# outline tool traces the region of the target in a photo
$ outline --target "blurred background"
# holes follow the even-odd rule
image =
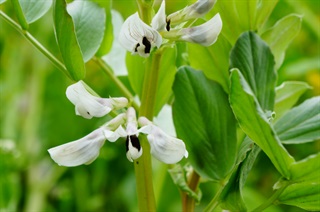
[[[24,211],[31,212],[54,211],[137,211],[137,204],[133,164],[128,161],[125,155],[125,149],[124,140],[120,140],[115,143],[106,142],[97,160],[90,165],[71,168],[60,167],[52,161],[46,149],[83,137],[107,121],[109,117],[87,120],[75,115],[74,107],[67,99],[65,95],[66,87],[71,83],[54,65],[3,19],[0,19],[0,202],[0,212]],[[320,94],[320,41],[320,0],[280,0],[268,20],[266,27],[274,25],[277,20],[291,13],[303,14],[303,20],[301,30],[287,50],[284,62],[279,71],[278,83],[289,80],[305,81],[314,88],[305,93],[300,102],[309,97]],[[248,178],[244,191],[244,197],[249,210],[257,206],[272,194],[272,186],[278,180],[279,175],[267,157],[261,152]],[[154,160],[154,184],[158,211],[180,211],[181,207],[179,191],[172,181],[167,171],[169,167]],[[30,25],[30,33],[57,57],[61,59],[54,35],[51,9],[46,15],[36,22]],[[87,71],[86,82],[98,93],[103,96],[119,96],[120,94],[108,77],[90,60],[87,64]],[[286,146],[297,160],[301,159],[320,150],[320,141],[301,145]],[[135,1],[123,0],[113,1],[112,8],[120,12],[124,19],[136,11],[137,7]],[[209,182],[204,182],[200,185],[203,195],[201,203],[196,206],[196,210],[201,211],[214,195],[216,184]],[[182,8],[192,1],[172,0],[167,0],[167,14]],[[16,17],[10,2],[6,2],[0,6],[3,11],[16,21]],[[270,208],[266,211],[304,211],[297,208],[282,205]],[[128,85],[128,78],[124,76],[120,79]]]

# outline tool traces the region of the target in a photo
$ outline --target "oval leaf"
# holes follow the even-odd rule
[[[293,108],[289,111],[276,122],[274,126],[277,132],[282,143],[289,144],[296,144],[314,141],[320,138],[320,115],[319,111],[320,107],[320,95],[307,100],[298,106]]]
[[[276,89],[276,94],[275,105],[274,110],[276,114],[276,118],[275,119],[282,117],[284,113],[288,111],[298,100],[303,93],[308,89],[312,89],[311,88],[308,84],[304,82],[299,82],[290,81],[282,83],[280,86],[279,85]]]
[[[274,58],[268,46],[259,36],[252,32],[245,32],[240,36],[232,50],[230,56],[230,67],[239,69],[242,74],[249,85],[254,94],[257,98],[259,103],[263,110],[273,111],[275,95],[276,75],[274,68]]]
[[[74,24],[72,18],[68,13],[66,9],[66,4],[65,0],[54,0],[54,8],[53,12],[54,20],[55,31],[56,37],[61,54],[66,67],[72,79],[76,81],[83,79],[85,76],[85,67],[84,62],[80,48],[76,37]]]
[[[294,162],[294,160],[282,145],[279,139],[273,129],[270,125],[265,114],[262,110],[254,95],[245,79],[241,74],[239,70],[233,69],[231,75],[231,79],[230,102],[231,106],[236,117],[242,129],[249,137],[253,141],[265,152],[279,172],[288,179],[290,179],[290,174],[289,169],[290,165]]]
[[[83,60],[86,62],[92,58],[98,50],[103,39],[104,35],[106,20],[106,14],[104,9],[99,7],[97,4],[90,1],[77,0],[67,5],[67,9],[72,18],[74,22],[76,32],[77,40],[78,40],[83,57]]]
[[[52,4],[52,0],[39,1],[29,0],[19,0],[22,10],[26,19],[26,20],[29,24],[34,22],[39,19],[45,14],[47,13],[47,12],[50,8]]]
[[[173,91],[175,96],[175,100],[173,106],[173,118],[178,137],[182,139],[186,144],[189,155],[190,163],[201,176],[214,180],[222,180],[229,174],[235,164],[236,150],[236,123],[229,104],[227,95],[221,86],[217,83],[206,78],[202,72],[196,71],[189,67],[181,67],[176,75],[173,87]]]
[[[302,21],[302,16],[294,14],[291,14],[287,16],[278,21],[276,24],[261,35],[262,39],[266,41],[269,45],[275,58],[276,62],[276,66],[278,69],[281,65],[284,59],[285,51],[288,46],[296,35],[297,35],[300,30]]]

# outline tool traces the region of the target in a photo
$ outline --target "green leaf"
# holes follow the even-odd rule
[[[299,183],[292,184],[287,187],[279,197],[276,203],[280,204],[284,204],[296,206],[309,211],[319,211],[320,209],[320,180],[315,180],[317,181],[306,181]]]
[[[290,165],[294,162],[294,160],[282,145],[274,130],[270,125],[265,114],[262,110],[249,85],[245,79],[242,75],[238,69],[233,69],[231,75],[231,79],[230,102],[231,106],[236,117],[242,129],[249,137],[253,141],[265,152],[278,171],[285,177],[290,180],[290,174],[289,169]]]
[[[67,9],[69,13],[72,17],[76,31],[77,38],[83,57],[84,62],[86,62],[92,58],[98,50],[103,39],[104,35],[106,19],[105,9],[101,8],[95,3],[89,1],[77,0],[69,4],[68,5]]]
[[[15,13],[17,17],[19,23],[22,29],[27,30],[29,28],[29,24],[28,24],[21,7],[19,0],[12,0],[11,2]]]
[[[314,141],[320,138],[320,115],[319,111],[320,105],[320,95],[307,100],[298,106],[294,107],[283,116],[276,122],[274,126],[281,141],[286,144],[296,144]]]
[[[54,0],[54,7],[53,12],[55,31],[56,37],[63,60],[68,71],[72,79],[76,81],[83,79],[85,76],[85,67],[83,58],[77,38],[75,33],[75,29],[73,21],[71,17],[68,13],[66,9],[66,4],[65,0]]]
[[[245,32],[240,36],[232,50],[230,56],[230,68],[236,68],[240,70],[245,79],[248,83],[253,93],[257,98],[259,103],[263,110],[268,111],[266,110],[273,111],[275,95],[276,75],[274,68],[274,59],[272,54],[269,48],[265,42],[261,40],[259,36],[252,32]]]
[[[216,4],[211,13],[220,13],[221,17],[224,26],[222,30],[222,33],[227,39],[231,44],[234,44],[241,33],[245,31],[251,30],[259,32],[262,28],[264,24],[268,19],[271,13],[279,0],[268,1],[252,0],[241,0],[243,1],[235,0],[219,0]]]
[[[229,63],[229,54],[231,49],[231,45],[223,35],[220,35],[216,43],[208,47],[204,47],[196,44],[188,43],[188,50],[190,65],[196,69],[203,71],[208,78],[216,81],[223,87],[226,92],[229,88],[229,71],[228,67]]]
[[[284,60],[285,52],[286,49],[291,42],[298,33],[300,31],[302,20],[302,15],[291,14],[287,16],[278,21],[276,24],[261,35],[262,39],[266,41],[269,45],[275,58],[276,63],[276,67],[279,68]]]
[[[114,37],[117,38],[117,36],[114,36],[113,27],[113,16],[114,16],[111,11],[112,3],[112,1],[110,0],[100,1],[102,0],[92,0],[95,2],[105,9],[106,15],[105,30],[103,40],[99,49],[96,55],[100,57],[106,54],[110,51],[113,44],[114,38]]]
[[[39,1],[29,0],[19,0],[21,7],[27,22],[29,24],[34,22],[43,16],[43,15],[47,13],[50,8],[52,4],[52,0]]]
[[[303,82],[300,82],[288,81],[281,84],[281,85],[276,88],[276,94],[275,105],[274,110],[276,114],[276,119],[282,117],[285,112],[286,112],[297,102],[300,97],[307,89],[311,89],[311,88],[307,83]]]
[[[146,70],[146,66],[150,66],[150,64],[147,65],[146,63],[151,60],[147,60],[146,58],[141,57],[138,55],[132,55],[131,53],[127,52],[126,57],[126,64],[128,72],[128,78],[131,86],[137,95],[141,98],[142,92],[142,88],[144,79],[144,75]]]
[[[176,130],[178,137],[182,139],[186,144],[189,155],[189,160],[194,169],[202,176],[214,180],[222,180],[229,174],[233,167],[236,159],[236,123],[229,104],[227,95],[221,86],[217,83],[206,78],[202,72],[196,71],[189,67],[181,67],[176,75],[173,87],[173,91],[175,96],[175,100],[173,106],[173,117]]]
[[[292,178],[295,181],[306,181],[319,180],[320,176],[320,153],[317,153],[319,154],[309,156],[309,157],[303,160],[293,163],[291,168]]]
[[[257,146],[253,146],[253,143],[247,136],[242,143],[239,150],[237,158],[237,166],[234,172],[229,180],[227,184],[224,188],[220,196],[221,206],[224,209],[235,211],[247,211],[246,206],[243,200],[242,193],[242,189],[244,186],[247,176],[251,169],[253,165],[255,160],[261,149]]]

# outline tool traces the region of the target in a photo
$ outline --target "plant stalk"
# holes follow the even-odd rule
[[[185,192],[183,192],[182,195],[182,211],[185,212],[192,212],[194,211],[195,203],[195,199],[189,195]],[[200,178],[199,174],[195,171],[193,170],[189,179],[188,185],[189,187],[192,191],[196,191],[198,187],[200,179]]]

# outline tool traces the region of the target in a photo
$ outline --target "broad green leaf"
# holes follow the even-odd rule
[[[291,169],[292,176],[292,180],[297,181],[304,181],[319,180],[320,178],[320,154],[318,153],[319,154],[309,156],[309,157],[305,159],[292,164]]]
[[[29,24],[28,24],[25,16],[21,7],[19,0],[11,0],[12,5],[15,13],[17,17],[19,23],[22,29],[27,30],[29,28]]]
[[[230,44],[223,35],[220,35],[216,43],[208,47],[204,47],[196,44],[188,43],[188,53],[189,57],[190,65],[196,69],[203,71],[208,78],[216,81],[223,87],[226,92],[229,88],[229,72],[228,68],[229,62],[229,56],[231,48]]]
[[[186,168],[181,166],[180,164],[176,164],[174,167],[168,170],[171,177],[175,185],[180,189],[185,192],[192,197],[198,202],[200,202],[202,196],[200,190],[194,191],[188,186],[187,177],[187,173]]]
[[[248,83],[255,96],[256,96],[260,105],[264,111],[273,111],[275,94],[276,74],[274,68],[274,59],[272,54],[269,48],[265,42],[261,40],[259,36],[252,32],[245,32],[240,36],[232,50],[230,56],[230,68],[236,68],[240,70],[245,79]]]
[[[56,37],[61,54],[65,65],[72,79],[76,81],[83,79],[85,76],[85,67],[83,58],[77,38],[75,33],[75,29],[74,24],[72,18],[68,13],[66,7],[67,6],[65,0],[55,0],[53,10],[54,24]]]
[[[178,137],[182,139],[186,144],[189,155],[189,159],[191,164],[194,168],[201,176],[214,180],[222,180],[229,174],[233,167],[236,159],[236,123],[229,104],[227,95],[221,86],[217,83],[206,78],[202,72],[196,71],[189,67],[181,67],[176,75],[173,87],[175,98],[173,105],[173,117],[176,130]]]
[[[112,4],[112,0],[107,0],[103,1],[99,0],[92,0],[95,2],[105,9],[106,17],[105,28],[104,37],[100,47],[96,55],[100,57],[106,54],[110,51],[112,46],[113,46],[114,38],[116,38],[119,36],[115,36],[115,34],[113,30],[114,26],[113,22],[114,14],[113,15],[111,10]],[[120,26],[118,26],[116,27],[120,28],[121,24]]]
[[[244,1],[233,1],[235,2],[235,6],[237,10],[237,15],[238,21],[241,26],[242,29],[247,31],[248,30],[255,30],[254,25],[255,24],[254,22],[256,15],[256,10],[259,0],[248,0]]]
[[[318,178],[317,180],[313,181],[305,181],[298,183],[292,184],[287,187],[279,197],[277,201],[275,202],[278,204],[284,204],[296,206],[309,211],[319,211],[320,209],[320,182]]]
[[[303,82],[288,81],[281,84],[281,85],[276,88],[276,96],[274,110],[276,114],[276,119],[282,117],[284,113],[288,111],[298,100],[303,93],[308,89],[312,89],[311,88],[307,83]]]
[[[287,16],[278,21],[276,24],[261,35],[262,39],[266,41],[269,45],[275,58],[276,63],[276,67],[279,68],[284,60],[285,52],[286,49],[291,42],[298,33],[300,31],[302,20],[302,15],[291,14]]]
[[[320,95],[307,100],[301,104],[293,108],[282,116],[276,123],[274,127],[282,143],[289,144],[296,144],[314,141],[320,138]]]
[[[249,138],[257,144],[267,155],[276,168],[282,175],[288,179],[290,178],[290,174],[289,169],[290,165],[294,162],[294,160],[282,145],[274,130],[270,125],[265,114],[259,104],[253,92],[243,76],[238,69],[233,69],[231,75],[230,103],[234,113],[243,131],[247,134]]]
[[[172,93],[171,89],[176,71],[175,63],[176,57],[176,48],[172,46],[168,46],[164,48],[157,51],[162,51],[162,55],[160,61],[160,66],[158,82],[156,98],[155,106],[154,111],[155,109],[154,115],[156,116],[159,111],[161,110],[162,106],[166,103],[169,98],[171,93]],[[132,55],[127,52],[126,62],[128,71],[128,75],[131,86],[141,99],[144,80],[144,76],[145,72],[151,68],[151,64],[152,58],[143,58],[137,55]],[[151,54],[150,57],[154,57],[154,54]]]
[[[77,0],[67,5],[67,9],[73,20],[76,32],[77,39],[82,53],[84,62],[86,62],[92,58],[98,50],[103,39],[104,35],[106,19],[106,14],[103,8],[100,7],[96,4],[89,1]]]
[[[50,8],[52,4],[52,0],[45,0],[40,1],[30,0],[19,0],[21,7],[27,22],[29,24],[34,22],[43,16]]]

